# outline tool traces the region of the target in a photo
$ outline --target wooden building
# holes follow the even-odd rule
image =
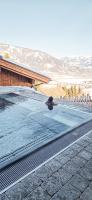
[[[44,83],[48,83],[50,79],[47,77],[39,73],[33,71],[25,67],[8,60],[4,59],[0,56],[0,86],[27,86],[31,87],[35,85],[36,83],[39,84]]]

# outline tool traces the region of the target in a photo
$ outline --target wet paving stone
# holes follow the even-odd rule
[[[89,135],[86,135],[84,138],[84,140],[90,144],[91,144],[91,141]]]
[[[76,156],[72,159],[72,163],[73,162],[79,166],[81,168],[86,165],[87,162],[88,161],[80,157]]]
[[[9,200],[9,199],[5,194],[1,194],[0,196],[0,200]]]
[[[86,160],[90,160],[92,158],[92,154],[89,152],[85,150],[81,151],[78,155],[80,157],[84,158]]]
[[[54,159],[51,160],[47,163],[44,165],[51,168],[52,172],[54,172],[58,170],[61,166],[60,162]]]
[[[28,192],[30,193],[34,190],[39,186],[40,186],[42,182],[40,178],[35,175],[35,173],[33,173],[27,177],[20,182],[21,186],[22,186],[27,189]]]
[[[62,152],[61,154],[57,155],[54,159],[60,163],[61,167],[69,161],[70,159],[67,154],[66,156],[62,155]]]
[[[86,136],[90,138],[90,143],[92,143],[91,138],[92,140],[92,132],[91,132]]]
[[[70,147],[68,148],[71,150],[73,150],[77,152],[79,152],[85,147],[82,147],[82,146],[75,143],[76,144],[74,144]]]
[[[24,199],[21,200],[49,200],[51,197],[45,192],[47,191],[45,191],[40,187],[38,187],[35,191],[30,194]]]
[[[88,145],[85,149],[87,151],[91,153],[92,153],[92,144]]]
[[[54,175],[47,179],[49,180],[46,181],[41,185],[42,189],[46,190],[49,195],[52,196],[58,191],[59,191],[59,190],[62,186],[62,181],[61,177],[60,177],[58,172],[57,171]]]
[[[29,191],[25,186],[20,184],[19,182],[18,184],[17,184],[11,188],[7,191],[6,190],[6,194],[9,199],[10,200],[21,200],[26,197],[29,193]]]
[[[63,168],[63,169],[72,175],[73,175],[79,171],[80,167],[76,164],[71,161],[70,161],[64,165]]]
[[[82,192],[86,189],[89,184],[89,181],[86,179],[77,174],[71,178],[70,183],[72,185],[76,188],[81,192]]]
[[[64,156],[68,156],[69,160],[70,159],[77,155],[78,153],[76,150],[68,148],[69,149],[67,149],[61,154]]]
[[[79,191],[73,187],[73,186],[69,184],[70,185],[66,184],[63,188],[56,193],[51,199],[52,200],[73,200],[77,199],[80,195],[81,194],[80,191]]]
[[[41,179],[43,182],[45,180],[52,175],[52,170],[48,167],[46,167],[45,165],[43,166],[36,171],[35,174],[35,175]]]
[[[77,173],[79,174],[83,177],[90,181],[92,180],[92,166],[91,168],[89,167],[84,167],[86,168],[81,168],[81,170]]]
[[[59,169],[58,172],[57,176],[59,176],[61,180],[63,185],[71,179],[72,175],[72,174],[67,172],[67,171],[63,169]]]
[[[82,146],[85,147],[89,145],[89,142],[83,138],[84,139],[81,139],[77,142],[75,143]]]
[[[92,200],[92,188],[91,190],[89,186],[82,194],[80,197],[80,200]]]
[[[91,168],[92,166],[92,159],[91,159],[86,163],[85,167]]]

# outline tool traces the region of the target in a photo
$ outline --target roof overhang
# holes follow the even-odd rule
[[[25,68],[20,65],[17,64],[10,61],[6,60],[2,58],[0,58],[0,66],[5,69],[13,72],[28,78],[40,81],[43,83],[48,83],[50,80],[51,79],[46,76],[41,74]]]

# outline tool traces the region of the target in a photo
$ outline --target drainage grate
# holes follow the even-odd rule
[[[76,129],[76,130],[70,132],[62,137],[55,140],[50,143],[45,145],[44,147],[40,148],[34,152],[27,156],[23,158],[9,166],[1,170],[0,175],[0,192],[13,183],[34,169],[42,163],[44,162],[51,157],[66,147],[77,139],[79,138],[92,129],[92,120],[87,123],[77,128]],[[76,133],[78,134],[75,134]]]

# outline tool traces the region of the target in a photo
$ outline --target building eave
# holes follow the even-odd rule
[[[37,72],[35,72],[31,70],[27,69],[22,66],[12,62],[4,59],[2,59],[4,58],[0,59],[0,66],[5,69],[9,70],[13,72],[26,77],[32,79],[40,81],[44,83],[48,83],[50,81],[50,77],[49,79],[48,77]]]

